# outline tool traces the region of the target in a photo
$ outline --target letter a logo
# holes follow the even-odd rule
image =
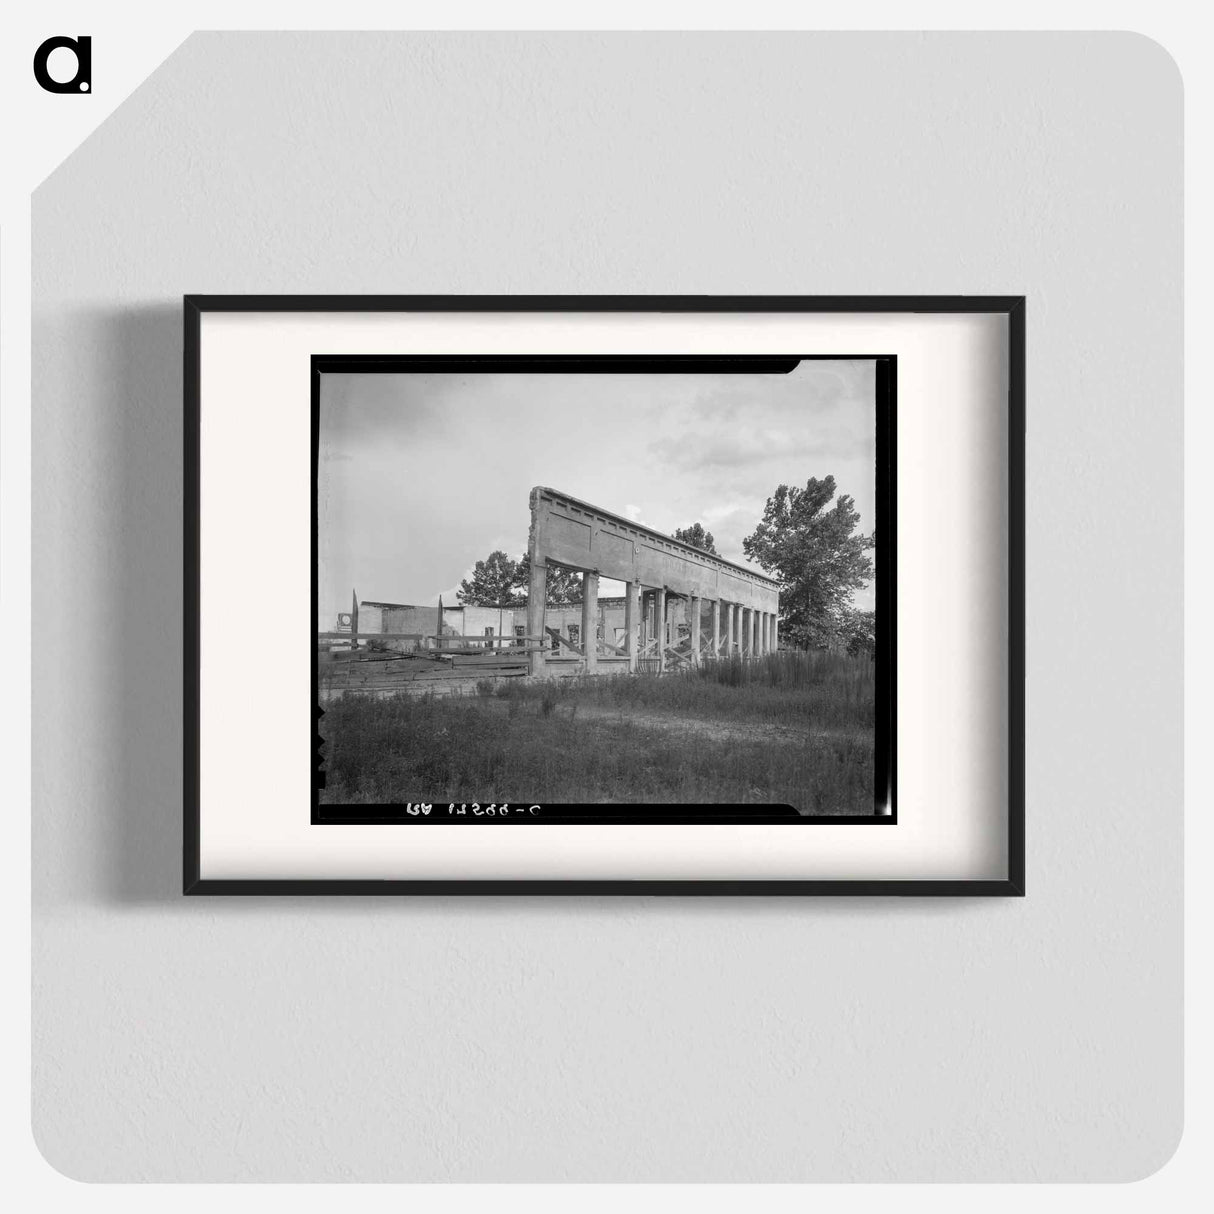
[[[38,84],[48,92],[63,94],[81,94],[91,92],[91,36],[80,36],[74,39],[62,35],[46,39],[37,49],[33,59],[33,71]],[[59,49],[69,49],[75,56],[77,67],[74,77],[70,80],[61,82],[52,78],[47,69],[48,60],[52,52]]]

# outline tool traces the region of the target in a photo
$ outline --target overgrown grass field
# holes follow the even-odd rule
[[[806,814],[872,814],[874,680],[871,660],[824,653],[781,652],[753,662],[725,661],[666,676],[600,676],[538,680],[482,680],[471,694],[368,696],[348,694],[326,703],[322,724],[326,778],[321,800],[332,804],[379,802],[720,803],[790,804]]]

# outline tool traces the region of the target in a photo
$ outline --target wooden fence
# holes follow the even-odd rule
[[[350,633],[323,633],[318,635],[318,687],[321,692],[422,690],[429,686],[450,686],[485,678],[524,677],[527,673],[527,661],[532,645],[515,643],[528,638],[441,637],[419,634],[374,634],[360,636],[356,647]],[[418,647],[405,651],[393,650],[374,642],[415,641]],[[349,647],[333,649],[334,641],[350,642]]]
[[[529,656],[538,649],[545,654],[553,673],[577,674],[585,667],[585,649],[555,629],[547,628],[544,636],[473,636],[397,633],[324,632],[317,634],[318,658],[318,688],[323,694],[350,691],[389,692],[453,687],[485,678],[510,678],[527,676]],[[638,652],[637,673],[653,675],[689,669],[695,662],[689,635],[667,646],[659,657],[657,639],[650,639]],[[629,669],[627,652],[622,646],[599,640],[598,670],[602,673],[626,673]],[[725,655],[712,655],[705,646],[697,658],[701,662],[718,660]],[[410,649],[392,649],[391,643],[410,643]]]

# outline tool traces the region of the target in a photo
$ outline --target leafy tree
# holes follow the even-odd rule
[[[853,608],[847,608],[842,618],[839,638],[850,656],[873,655],[876,642],[876,621],[875,612],[871,610],[865,611]]]
[[[547,602],[555,605],[581,602],[583,595],[581,575],[561,568],[550,563],[547,568],[546,581],[546,594]],[[524,554],[519,561],[519,575],[522,594],[522,601],[526,603],[530,573],[530,565],[529,554]]]
[[[463,579],[456,597],[461,604],[480,606],[522,606],[527,602],[530,571],[529,555],[525,554],[517,560],[508,557],[504,551],[496,550],[483,560],[476,561],[471,577]],[[547,598],[550,603],[562,604],[582,601],[581,575],[549,565],[547,576]]]
[[[673,537],[695,548],[718,555],[713,535],[705,529],[699,521],[689,527],[676,529]]]
[[[525,595],[520,595],[518,591],[520,580],[520,563],[508,557],[503,550],[494,550],[486,559],[477,561],[471,577],[463,579],[456,597],[461,604],[481,606],[517,606],[525,602]]]
[[[810,477],[803,489],[781,484],[767,501],[759,527],[742,542],[745,554],[778,579],[781,587],[781,638],[802,646],[817,646],[844,641],[843,632],[850,613],[852,592],[865,586],[874,573],[869,551],[875,547],[875,536],[855,533],[860,519],[851,496],[842,495],[828,508],[837,491],[833,475],[820,479]]]

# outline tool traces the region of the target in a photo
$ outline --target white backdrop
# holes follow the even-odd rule
[[[824,314],[718,315],[277,314],[203,313],[201,335],[201,855],[202,878],[310,877],[417,878],[849,879],[998,880],[1007,877],[1007,317],[998,314],[833,316]],[[311,354],[316,353],[613,353],[714,354],[759,353],[894,354],[898,360],[898,825],[887,826],[698,825],[490,827],[311,826],[307,740],[315,732],[310,664],[285,656],[311,633]],[[274,676],[254,695],[233,695],[233,655],[246,632],[251,586],[273,586],[281,649]],[[417,518],[418,528],[442,527],[441,518]]]

